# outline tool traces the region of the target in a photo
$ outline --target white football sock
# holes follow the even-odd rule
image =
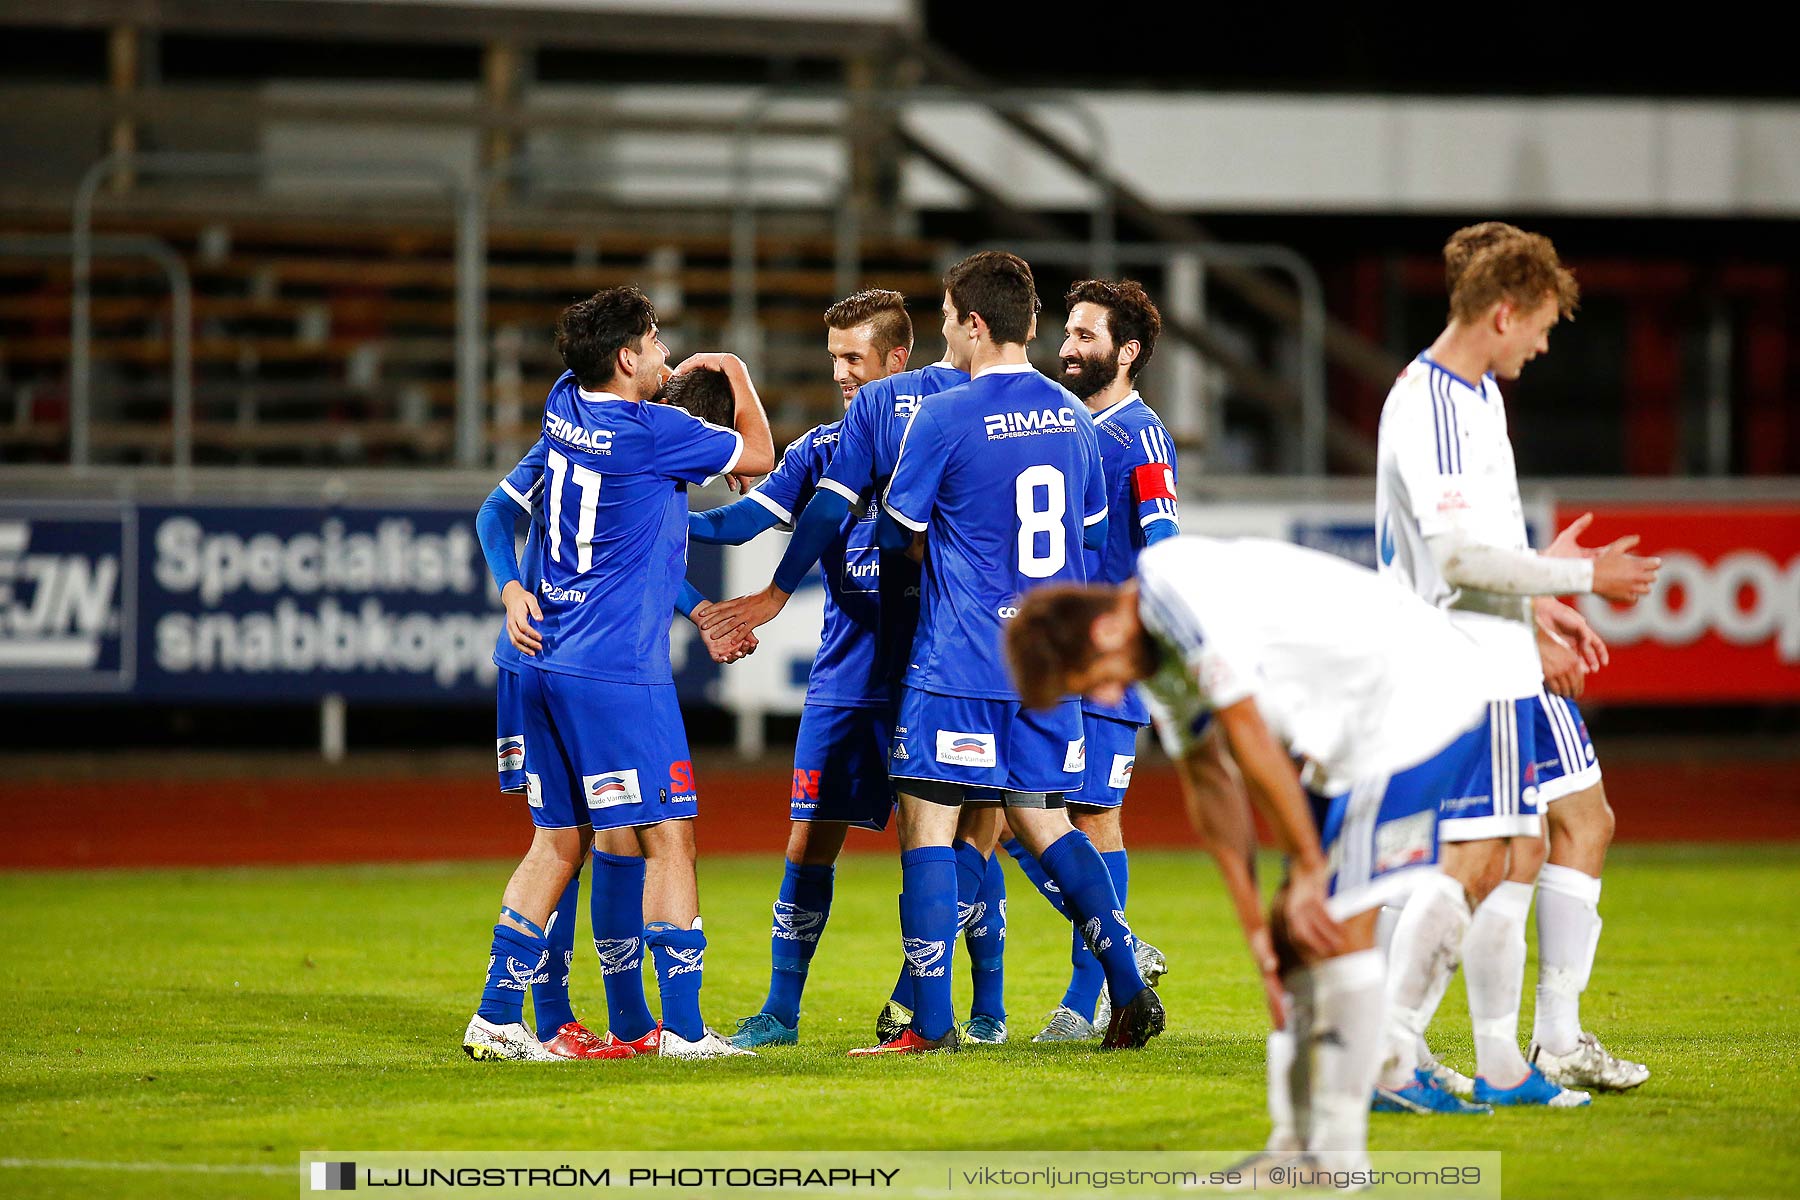
[[[1282,981],[1289,993],[1289,1008],[1287,1034],[1291,1051],[1285,1074],[1287,1095],[1294,1135],[1294,1148],[1305,1148],[1312,1121],[1311,1103],[1312,1093],[1313,1057],[1310,1051],[1310,1034],[1313,1021],[1315,984],[1311,967],[1298,967],[1286,974]]]
[[[1387,1009],[1380,1080],[1383,1087],[1397,1089],[1413,1084],[1423,1035],[1455,967],[1471,916],[1461,883],[1434,870],[1426,873],[1405,905],[1394,933],[1387,971]]]
[[[1296,1151],[1304,1149],[1304,1140],[1296,1124],[1294,1103],[1290,1093],[1291,1075],[1295,1054],[1291,1017],[1289,1027],[1282,1030],[1271,1031],[1267,1040],[1267,1100],[1271,1129],[1265,1148],[1270,1151]],[[1294,1001],[1289,997],[1288,1007],[1291,1014]]]
[[[1533,1040],[1551,1054],[1568,1054],[1578,1046],[1581,1029],[1579,997],[1588,984],[1603,922],[1597,912],[1602,880],[1569,867],[1548,864],[1540,869],[1537,921],[1540,963],[1536,995]]]
[[[1533,889],[1530,884],[1508,881],[1500,883],[1476,909],[1463,941],[1462,954],[1477,1057],[1477,1073],[1491,1085],[1504,1088],[1518,1085],[1528,1072],[1518,1044],[1518,1015],[1526,956],[1525,926],[1529,915]]]
[[[1311,1122],[1306,1147],[1332,1169],[1355,1169],[1366,1164],[1368,1118],[1371,1094],[1380,1064],[1383,1019],[1385,1011],[1385,964],[1380,950],[1368,949],[1329,959],[1312,967],[1315,995],[1310,1041],[1313,1052]]]

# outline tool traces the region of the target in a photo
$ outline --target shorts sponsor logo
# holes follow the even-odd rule
[[[515,771],[523,768],[525,743],[522,736],[515,735],[496,739],[496,747],[498,771]]]
[[[684,947],[664,946],[664,951],[674,962],[665,970],[668,977],[700,972],[703,970],[704,947]]]
[[[595,939],[595,946],[603,976],[641,969],[641,943],[638,937],[617,939]]]
[[[1475,808],[1491,807],[1492,799],[1490,795],[1482,795],[1447,798],[1440,802],[1440,812],[1448,816],[1454,816]]]
[[[790,800],[794,802],[809,801],[817,801],[819,797],[821,771],[796,768],[793,772]]]
[[[583,776],[582,784],[587,806],[594,810],[642,803],[637,769],[623,771],[611,772]]]
[[[778,939],[803,942],[817,942],[821,934],[826,918],[824,913],[801,908],[789,902],[775,901],[773,908],[772,935]]]
[[[1112,788],[1128,788],[1134,771],[1135,755],[1116,754],[1113,758],[1112,768],[1108,780],[1108,786]]]
[[[997,755],[994,735],[987,733],[964,732],[939,730],[937,734],[936,747],[937,762],[953,765],[988,768],[997,766]]]
[[[526,791],[528,806],[540,809],[544,807],[543,791],[540,776],[535,773],[526,773]]]
[[[1372,873],[1377,876],[1401,868],[1431,861],[1437,842],[1436,813],[1428,810],[1376,825]]]
[[[1084,772],[1086,768],[1086,756],[1085,737],[1068,742],[1063,767],[1064,773],[1075,773]]]
[[[1596,760],[1595,748],[1590,744],[1585,746],[1584,753],[1587,762],[1592,763]]]
[[[903,948],[912,976],[926,978],[941,977],[946,973],[942,961],[945,955],[946,943],[940,940],[931,940],[915,938],[903,938]]]
[[[691,760],[678,760],[670,765],[668,792],[678,796],[689,795],[697,792],[693,767]]]

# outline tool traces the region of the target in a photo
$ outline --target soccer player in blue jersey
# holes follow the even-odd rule
[[[563,312],[556,342],[568,368],[545,404],[544,526],[536,597],[513,578],[502,587],[509,635],[521,652],[526,782],[539,834],[505,891],[481,1004],[465,1035],[465,1049],[475,1058],[542,1059],[547,1054],[522,1023],[519,984],[549,961],[544,926],[596,829],[633,838],[642,858],[596,852],[593,929],[605,974],[610,1020],[608,1047],[688,1059],[743,1054],[705,1026],[698,1005],[705,944],[699,918],[691,822],[698,794],[669,668],[668,615],[681,589],[686,553],[687,485],[723,474],[758,475],[774,465],[767,421],[751,387],[739,393],[734,430],[705,423],[672,406],[648,404],[660,386],[667,356],[648,299],[635,287],[607,289]],[[659,1027],[645,1004],[639,965],[644,947],[652,951],[664,1013]]]
[[[1023,710],[1002,658],[1001,634],[1024,593],[1047,583],[1085,581],[1084,549],[1104,546],[1108,504],[1090,415],[1068,391],[1031,368],[1025,348],[1035,331],[1038,302],[1029,265],[1010,253],[980,252],[955,265],[947,275],[943,306],[946,342],[970,345],[971,381],[935,395],[912,416],[884,499],[884,544],[902,546],[924,534],[921,615],[905,677],[889,763],[900,805],[902,939],[915,990],[911,1024],[895,1038],[852,1055],[915,1053],[957,1047],[947,962],[958,925],[955,837],[962,805],[1005,805],[1013,830],[1054,880],[1102,963],[1116,1008],[1105,1047],[1141,1046],[1164,1027],[1163,1009],[1137,969],[1131,936],[1103,861],[1089,839],[1069,824],[1062,793],[1079,785],[1084,756],[1079,708],[1072,698],[1043,713]]]
[[[1064,385],[1085,404],[1094,419],[1108,500],[1106,545],[1086,556],[1089,583],[1117,585],[1132,578],[1140,550],[1180,532],[1176,498],[1177,467],[1172,438],[1137,391],[1134,383],[1153,353],[1161,326],[1160,312],[1138,282],[1089,280],[1076,283],[1065,296],[1068,315],[1060,353]],[[1138,734],[1150,717],[1136,691],[1128,690],[1119,706],[1107,706],[1087,696],[1081,702],[1086,765],[1082,783],[1065,796],[1073,826],[1089,836],[1105,861],[1122,907],[1127,905],[1129,872],[1120,819],[1121,806],[1134,769]],[[1109,1021],[1100,966],[1077,927],[1071,930],[1072,974],[1064,996],[1035,1041],[1084,1040]],[[1015,838],[1004,845],[1059,913],[1066,907],[1038,864]],[[1135,947],[1141,972],[1152,987],[1167,969],[1162,954],[1139,936]]]
[[[796,513],[795,532],[768,588],[716,606],[698,620],[711,637],[731,637],[765,623],[781,610],[801,579],[843,529],[852,512],[867,512],[884,492],[897,460],[904,433],[915,412],[935,394],[966,382],[973,348],[965,329],[948,331],[943,361],[867,381],[854,394],[812,496]],[[1004,876],[993,854],[998,838],[997,814],[972,807],[961,819],[956,838],[958,909],[972,968],[971,1017],[964,1031],[969,1041],[993,1043],[1005,1040],[1004,974],[1005,902]],[[919,590],[919,565],[904,553],[884,550],[880,555],[882,639],[892,644],[910,646],[916,622]],[[912,1021],[912,974],[903,961],[895,987],[876,1021],[877,1039],[885,1042],[897,1036]]]
[[[790,799],[791,826],[783,878],[772,913],[770,986],[760,1011],[740,1021],[732,1043],[744,1048],[797,1043],[801,996],[831,909],[835,863],[851,827],[885,830],[893,804],[886,763],[898,671],[910,646],[912,620],[897,619],[893,607],[917,608],[903,593],[918,578],[915,564],[880,550],[875,539],[875,506],[871,501],[841,515],[820,558],[826,596],[820,648],[813,663],[796,745]],[[689,516],[690,537],[696,541],[738,545],[776,526],[790,528],[817,489],[842,435],[842,420],[815,426],[789,445],[774,472],[736,504]],[[913,341],[903,294],[872,288],[841,300],[824,313],[834,376],[848,405],[862,386],[904,368]],[[889,577],[898,569],[897,594],[889,597]]]

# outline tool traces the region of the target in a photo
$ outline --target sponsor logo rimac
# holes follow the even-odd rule
[[[1077,419],[1072,409],[1064,407],[1021,412],[1017,411],[994,414],[984,418],[984,430],[989,441],[1046,433],[1060,433],[1073,432],[1077,427]]]

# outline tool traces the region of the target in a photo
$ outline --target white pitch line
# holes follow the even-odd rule
[[[297,1167],[253,1164],[158,1163],[142,1162],[113,1162],[89,1160],[0,1158],[0,1168],[159,1172],[216,1173],[275,1175],[291,1175],[296,1173]]]

